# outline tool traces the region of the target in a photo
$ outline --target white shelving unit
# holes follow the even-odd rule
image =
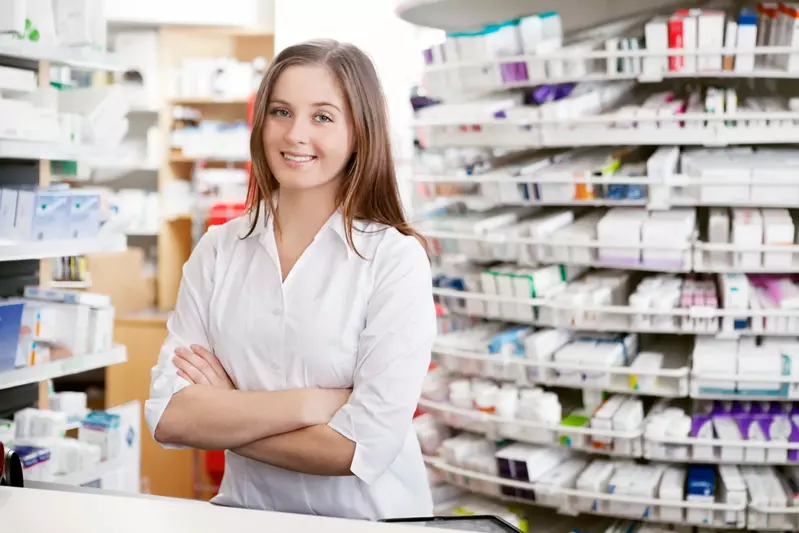
[[[67,239],[43,241],[0,241],[0,298],[18,298],[23,286],[38,283],[55,288],[74,290],[87,289],[86,284],[57,282],[50,284],[51,259],[124,251],[128,245],[126,236],[101,231],[96,238]],[[75,161],[81,164],[97,165],[126,163],[112,147],[83,145],[75,143],[38,142],[18,139],[18,131],[4,131],[0,139],[0,187],[31,189],[51,184],[51,161]],[[36,406],[41,409],[49,408],[50,380],[124,363],[127,359],[126,346],[114,344],[108,351],[75,355],[65,358],[0,372],[0,411],[4,419],[20,408]],[[1,96],[14,96],[16,92],[49,87],[53,67],[67,67],[73,70],[93,72],[126,72],[126,65],[111,53],[55,45],[51,46],[22,40],[0,45],[0,65],[28,71],[30,77],[12,71],[12,75],[30,81],[23,87],[0,87]],[[139,457],[121,456],[113,460],[98,464],[86,470],[57,478],[54,482],[78,485],[90,483],[113,471],[123,471],[125,476],[132,475],[134,465],[138,469]],[[68,425],[68,429],[76,429],[79,423],[73,419]],[[139,414],[134,410],[131,418],[138,426]],[[121,406],[122,410],[133,411],[127,406]]]
[[[66,359],[39,364],[31,367],[20,368],[8,371],[0,372],[0,390],[44,381],[122,363],[127,360],[126,347],[118,345],[108,352],[95,354],[79,355]]]
[[[127,67],[113,53],[87,50],[55,45],[50,46],[26,41],[17,41],[12,45],[6,44],[0,45],[0,57],[40,63],[44,62],[56,66],[65,66],[80,70],[115,72],[124,72]]]
[[[783,96],[779,83],[799,79],[799,72],[769,63],[795,50],[781,45],[703,50],[704,54],[757,57],[752,69],[654,73],[640,67],[650,58],[680,61],[698,52],[675,49],[606,50],[609,37],[633,37],[658,10],[672,14],[674,6],[653,0],[637,6],[654,10],[637,18],[583,30],[581,37],[597,38],[590,48],[561,48],[530,55],[491,56],[476,44],[470,57],[450,58],[463,34],[425,56],[424,86],[444,103],[421,110],[414,125],[421,145],[439,158],[427,158],[412,180],[425,198],[436,201],[418,227],[437,259],[433,289],[444,328],[432,349],[435,364],[418,407],[434,422],[490,446],[473,457],[454,447],[427,448],[425,462],[441,481],[498,501],[554,508],[565,515],[590,514],[688,528],[772,531],[799,530],[799,510],[792,501],[769,501],[752,481],[756,469],[783,484],[799,460],[799,375],[790,370],[791,346],[799,346],[799,310],[790,306],[733,308],[716,296],[716,282],[728,274],[764,275],[799,274],[799,243],[748,245],[710,242],[701,221],[681,247],[653,242],[634,244],[563,235],[529,238],[521,227],[531,214],[521,214],[512,222],[469,226],[469,216],[514,207],[562,208],[566,209],[632,207],[655,213],[683,208],[742,208],[796,208],[799,178],[709,177],[676,163],[672,171],[629,176],[598,166],[593,174],[578,167],[537,166],[533,150],[591,147],[693,147],[710,149],[799,144],[799,118],[794,101],[777,110],[701,112],[686,107],[675,113],[631,114],[628,106],[640,105],[660,82],[671,87],[696,80],[680,97],[687,103],[695,85],[732,87],[758,95]],[[635,460],[637,464],[687,470],[711,464],[717,477],[714,498],[699,501],[683,496],[666,500],[655,491],[646,497],[616,491],[612,482],[601,491],[585,491],[576,487],[577,473],[561,484],[522,480],[500,464],[501,449],[507,441],[570,452],[557,469],[587,466],[598,457],[612,461]],[[566,30],[587,28],[586,19],[632,15],[632,3],[527,2],[507,0],[492,4],[467,0],[419,0],[401,2],[396,13],[410,23],[455,32],[467,32],[532,13],[557,10]],[[654,274],[713,283],[713,300],[674,305],[636,306],[630,289],[612,304],[557,297],[581,280],[580,274],[562,274],[563,285],[546,294],[537,293],[534,281],[520,290],[532,270],[550,265],[572,272],[599,270],[628,271],[632,288]],[[634,335],[640,351],[663,351],[659,368],[637,367],[624,349],[624,362],[570,360],[538,355],[525,344],[525,336],[541,327],[567,331],[571,342],[623,342],[601,334]],[[729,342],[732,350],[754,338],[782,346],[783,374],[764,376],[753,371],[725,373],[699,367],[693,351],[700,340]],[[543,85],[613,83],[623,98],[599,96],[586,115],[526,107],[514,95]],[[596,411],[589,406],[599,391],[641,402],[643,417],[627,427],[593,425]],[[540,387],[558,396],[559,423],[532,409],[520,409],[526,392],[530,403]],[[751,410],[752,426],[735,413],[740,439],[716,429],[713,417],[729,407]],[[741,501],[724,501],[726,486],[719,469],[732,465],[746,481]],[[764,426],[765,437],[758,438],[761,405],[791,430],[781,439]],[[607,247],[637,253],[638,261],[610,262],[598,252]],[[563,190],[585,185],[577,198],[542,199],[541,187]],[[689,421],[687,430],[674,419],[664,428],[663,412],[678,409]],[[743,254],[763,255],[782,253],[779,263],[741,261]],[[748,192],[735,202],[718,193],[733,184]],[[613,196],[607,192],[618,184],[637,189],[635,197]],[[669,263],[646,262],[647,251],[669,252]],[[508,65],[524,66],[522,80],[506,75]],[[498,164],[485,164],[478,155],[492,150]],[[451,171],[433,170],[450,164],[457,156],[463,166]],[[770,186],[788,192],[765,199]],[[706,418],[710,432],[695,430]],[[638,475],[660,479],[651,469]],[[497,395],[480,394],[491,386]]]
[[[120,252],[126,250],[127,244],[125,235],[111,235],[94,238],[69,239],[54,241],[42,241],[20,242],[0,241],[0,262],[7,261],[19,261],[58,258],[84,255],[88,254]]]

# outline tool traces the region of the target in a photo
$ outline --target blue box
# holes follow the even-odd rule
[[[22,322],[22,317],[24,304],[19,302],[0,302],[0,371],[13,370],[15,366]]]
[[[688,466],[686,482],[686,499],[691,496],[714,496],[716,488],[716,469],[711,466]]]

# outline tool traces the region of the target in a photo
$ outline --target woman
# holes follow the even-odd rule
[[[401,209],[389,140],[386,104],[373,64],[359,48],[329,40],[293,45],[275,57],[256,96],[251,146],[255,191],[248,215],[207,231],[185,265],[176,308],[168,324],[169,333],[152,374],[151,394],[144,411],[154,438],[164,445],[227,450],[225,475],[215,504],[363,519],[430,515],[432,508],[426,473],[411,421],[429,363],[436,328],[429,264],[421,238],[408,226]]]

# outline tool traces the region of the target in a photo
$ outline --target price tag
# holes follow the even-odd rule
[[[629,377],[629,386],[631,390],[639,390],[638,376],[635,374],[630,374]]]

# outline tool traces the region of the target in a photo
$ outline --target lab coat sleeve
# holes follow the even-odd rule
[[[374,285],[367,307],[366,325],[359,339],[358,356],[354,378],[353,392],[347,404],[336,413],[328,426],[355,443],[355,450],[350,469],[353,474],[370,486],[384,473],[399,454],[411,428],[412,420],[430,362],[432,345],[436,334],[436,321],[429,261],[424,249],[414,237],[394,236],[380,244],[374,259]]]
[[[167,336],[160,350],[157,363],[152,369],[149,399],[144,403],[145,419],[151,434],[153,434],[172,396],[191,383],[178,376],[173,360],[177,347],[188,347],[192,344],[198,344],[211,350],[208,335],[208,326],[209,308],[214,278],[218,236],[221,228],[212,227],[200,240],[185,264],[174,311],[167,320]],[[176,449],[185,447],[178,445],[161,445],[167,448]]]

